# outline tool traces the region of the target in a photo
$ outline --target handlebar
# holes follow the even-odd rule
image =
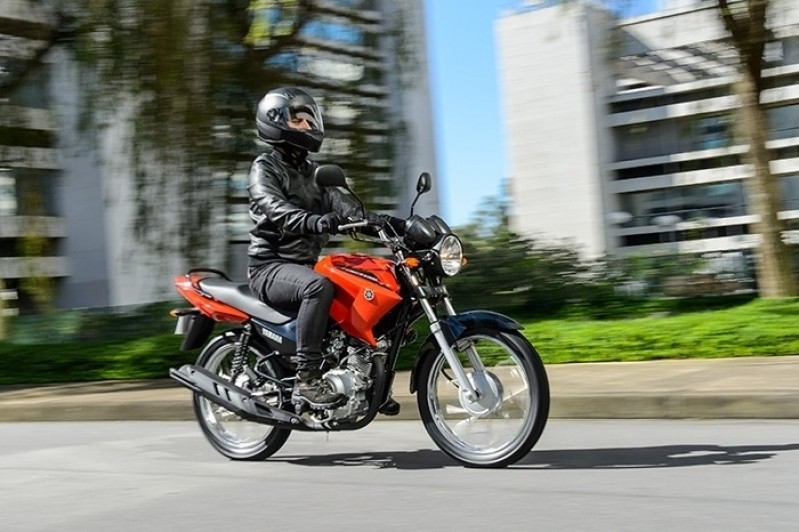
[[[373,225],[374,223],[367,220],[359,220],[361,221],[352,222],[345,224],[339,225],[338,228],[339,232],[349,231],[348,230],[366,227]]]

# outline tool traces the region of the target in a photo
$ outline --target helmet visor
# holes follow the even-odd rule
[[[289,127],[293,124],[302,124],[303,129],[306,123],[311,130],[318,131],[323,131],[321,120],[321,115],[317,110],[306,107],[299,109],[291,109],[289,115]]]

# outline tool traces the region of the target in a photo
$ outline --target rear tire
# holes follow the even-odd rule
[[[442,451],[459,462],[469,467],[499,468],[514,463],[527,454],[539,439],[547,422],[550,401],[548,379],[541,359],[531,344],[520,335],[489,329],[473,329],[465,332],[453,347],[461,362],[468,377],[481,394],[478,401],[471,402],[462,397],[460,388],[440,348],[430,352],[421,363],[418,378],[419,386],[417,398],[421,418],[428,433]],[[473,345],[485,368],[484,372],[475,369],[467,356],[466,347]]]
[[[283,446],[290,434],[290,430],[248,421],[196,393],[193,397],[195,415],[205,437],[218,452],[231,459],[253,461],[263,460],[273,455]],[[239,344],[240,336],[236,333],[227,333],[211,340],[199,355],[196,365],[218,375],[226,380],[230,380],[232,362]],[[273,384],[269,383],[253,389],[253,365],[264,355],[254,346],[250,344],[249,352],[245,358],[243,372],[236,378],[235,385],[253,392],[275,392],[278,388]],[[265,368],[270,376],[278,379],[282,377],[279,366],[264,361],[259,367],[263,372]],[[279,401],[276,397],[268,401],[271,406],[279,407]]]

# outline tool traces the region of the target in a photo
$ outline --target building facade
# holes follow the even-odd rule
[[[755,220],[744,193],[745,181],[753,171],[741,161],[748,148],[733,135],[738,100],[734,93],[737,55],[723,40],[726,35],[713,2],[672,2],[670,9],[634,19],[617,20],[607,12],[585,3],[518,12],[499,19],[496,24],[510,161],[514,228],[524,234],[574,242],[590,256],[658,253],[668,250],[745,264],[759,240],[750,227]],[[775,34],[765,53],[766,102],[770,121],[769,146],[775,156],[772,169],[783,183],[783,219],[799,219],[799,6],[789,0],[774,0],[769,23]]]
[[[201,264],[191,263],[173,246],[149,247],[135,237],[142,214],[135,201],[143,186],[136,176],[143,172],[180,173],[182,168],[156,170],[154,160],[139,161],[127,145],[140,96],[122,93],[111,118],[92,142],[85,142],[85,65],[78,63],[69,49],[53,39],[56,20],[47,3],[30,0],[6,0],[0,6],[0,109],[0,280],[20,298],[16,304],[24,311],[35,311],[36,286],[59,308],[122,306],[175,298],[172,278],[186,268],[203,265],[227,270],[234,279],[244,279],[247,235],[251,223],[247,214],[246,183],[251,160],[266,147],[255,141],[254,112],[258,97],[273,87],[233,88],[233,101],[245,108],[215,118],[214,132],[224,164],[200,169],[218,201],[208,205],[210,245]],[[321,102],[325,116],[326,142],[315,160],[340,164],[353,179],[353,188],[367,197],[372,208],[399,215],[408,212],[417,176],[424,171],[436,171],[421,0],[318,0],[296,1],[251,2],[252,27],[260,30],[246,37],[253,49],[265,48],[291,24],[297,7],[307,6],[310,16],[279,54],[270,54],[261,65],[275,83],[305,87]],[[156,222],[155,229],[170,238],[182,238],[171,230],[177,212],[176,203],[189,198],[184,187],[169,183],[156,194],[165,198],[150,215]],[[429,214],[439,211],[436,188],[416,208]],[[240,43],[216,42],[212,45],[233,57],[241,56]],[[228,103],[217,99],[214,103],[221,109]]]
[[[56,280],[68,275],[69,267],[60,245],[66,236],[65,222],[55,190],[60,170],[56,145],[57,126],[50,108],[51,101],[47,87],[49,77],[46,69],[29,70],[29,64],[46,46],[45,38],[51,33],[52,21],[47,12],[28,2],[9,0],[0,5],[0,100],[0,281],[0,310],[6,314],[17,312],[19,306],[32,306],[54,294]],[[14,88],[14,81],[21,76],[27,77],[26,89]]]

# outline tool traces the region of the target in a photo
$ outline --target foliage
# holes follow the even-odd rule
[[[86,310],[54,313],[46,316],[31,315],[14,317],[11,321],[11,333],[7,342],[0,341],[0,384],[65,382],[113,379],[166,378],[168,367],[193,361],[197,353],[179,352],[180,338],[171,334],[175,319],[169,316],[168,309],[175,307],[169,303],[159,303],[113,312],[98,310]]]
[[[448,281],[448,287],[459,309],[486,308],[529,315],[577,315],[599,319],[628,316],[631,309],[656,306],[654,298],[664,296],[670,280],[689,275],[698,268],[697,258],[673,255],[635,255],[624,257],[609,256],[594,260],[585,260],[576,247],[567,243],[550,243],[522,237],[509,228],[508,205],[503,199],[491,198],[468,226],[456,230],[464,244],[464,253],[468,261],[462,273]]]
[[[386,38],[404,50],[419,44],[407,36],[405,10],[399,3],[393,10],[396,16],[379,23],[353,9],[307,0],[61,0],[51,4],[59,28],[49,45],[66,45],[81,65],[82,126],[86,139],[101,142],[108,127],[124,132],[113,164],[128,163],[135,199],[134,237],[152,253],[176,252],[192,263],[202,262],[210,252],[216,207],[224,204],[227,192],[224,178],[249,162],[262,147],[255,142],[253,115],[256,102],[267,90],[283,85],[303,85],[322,101],[326,110],[338,109],[338,120],[326,120],[327,136],[337,140],[335,158],[346,157],[347,172],[359,185],[359,191],[368,205],[377,206],[376,199],[394,194],[390,180],[374,180],[376,174],[392,172],[405,162],[395,152],[406,147],[395,136],[402,135],[383,92],[365,88],[381,84],[390,73],[378,65]],[[342,39],[354,56],[352,65],[305,57],[327,49],[325,38]],[[363,69],[362,78],[343,80],[322,72],[328,63],[337,68]],[[342,30],[348,17],[354,17],[349,36]],[[380,31],[363,31],[363,25],[378,25]],[[413,67],[405,60],[400,71]]]
[[[515,233],[509,227],[507,200],[491,198],[472,223],[456,231],[464,246],[464,254],[468,261],[462,272],[448,282],[448,286],[459,308],[523,309],[527,312],[558,312],[581,291],[588,268],[580,260],[578,250],[570,246],[544,243],[525,238]]]
[[[178,351],[179,341],[173,335],[157,335],[122,341],[109,340],[23,345],[0,343],[0,384],[33,384],[121,379],[147,379],[168,377],[168,367],[192,362],[197,354]]]
[[[536,347],[547,364],[598,361],[630,361],[672,358],[706,358],[761,355],[786,355],[799,353],[799,299],[745,301],[740,298],[723,299],[712,298],[701,300],[673,300],[669,305],[653,306],[648,309],[668,309],[672,315],[663,312],[633,319],[598,320],[571,318],[541,320],[517,318],[524,326],[523,333]],[[169,368],[193,362],[198,352],[179,352],[179,337],[164,333],[166,319],[157,317],[150,325],[149,333],[140,331],[138,336],[125,332],[115,337],[106,328],[106,334],[92,339],[75,339],[56,342],[45,336],[40,336],[37,342],[25,345],[0,342],[0,385],[36,384],[116,379],[139,379],[166,378]],[[407,370],[412,367],[418,347],[418,342],[402,351],[397,370]],[[108,317],[107,327],[131,320],[129,316]],[[645,310],[643,306],[637,309],[642,316]]]
[[[546,363],[602,361],[632,361],[671,358],[710,358],[761,355],[786,355],[799,353],[799,330],[795,326],[799,311],[799,300],[794,299],[778,300],[757,300],[723,309],[691,312],[670,316],[659,314],[634,319],[597,321],[591,320],[551,320],[525,323],[525,334],[539,350]]]

